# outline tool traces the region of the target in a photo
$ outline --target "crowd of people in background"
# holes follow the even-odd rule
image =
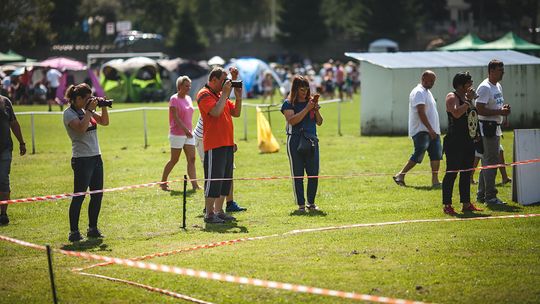
[[[350,61],[346,63],[330,59],[323,63],[312,63],[308,58],[301,63],[295,63],[288,65],[269,63],[270,67],[278,79],[274,78],[270,70],[264,70],[257,76],[257,80],[250,92],[245,92],[248,97],[261,97],[264,103],[273,103],[280,101],[288,95],[293,75],[304,75],[309,80],[311,92],[319,94],[325,99],[337,98],[351,100],[353,94],[358,92],[360,87],[360,75],[358,63]],[[66,102],[63,98],[57,98],[56,90],[59,86],[63,71],[54,68],[28,67],[21,67],[14,70],[0,71],[1,85],[0,94],[7,97],[15,104],[47,104],[50,112],[53,105],[59,105],[61,110]],[[67,73],[67,80],[66,87],[75,83],[71,74]],[[92,86],[90,82],[85,80],[84,82]]]
[[[61,79],[63,75],[62,72],[54,68],[31,68],[21,67],[8,74],[4,72],[0,71],[0,78],[2,78],[0,91],[0,95],[7,97],[15,104],[47,104],[50,112],[53,105],[59,105],[61,111],[67,102],[61,95],[60,99],[57,95],[57,89],[59,88]],[[75,83],[73,75],[68,72],[66,78],[66,87]],[[92,87],[88,78],[85,83]]]
[[[308,59],[302,64],[298,63],[288,66],[271,65],[279,76],[282,81],[282,85],[280,88],[281,97],[288,96],[292,80],[295,75],[305,75],[310,85],[310,92],[320,94],[322,98],[327,99],[337,98],[351,100],[353,95],[359,91],[360,85],[360,73],[358,64],[351,61],[344,63],[330,59],[322,64],[313,64]]]

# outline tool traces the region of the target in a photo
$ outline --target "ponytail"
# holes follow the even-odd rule
[[[72,105],[77,97],[83,97],[89,94],[92,94],[92,91],[90,87],[86,83],[82,83],[80,84],[74,85],[70,85],[66,91],[65,96],[66,100],[68,100]]]

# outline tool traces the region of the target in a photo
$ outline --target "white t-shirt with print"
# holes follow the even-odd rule
[[[476,104],[480,103],[485,104],[487,109],[496,110],[502,109],[504,103],[504,99],[502,91],[502,87],[500,83],[492,84],[487,78],[477,87],[477,93],[478,97],[475,102]],[[503,115],[489,115],[491,116],[478,115],[480,121],[481,120],[494,121],[501,125],[503,121]],[[496,133],[497,137],[502,135],[502,131],[499,125]],[[483,136],[482,127],[482,123],[480,122],[480,129]]]
[[[440,135],[440,127],[439,116],[437,110],[436,102],[430,90],[423,87],[422,84],[419,84],[411,91],[409,99],[409,122],[408,126],[409,136],[411,137],[422,131],[428,132],[427,128],[422,122],[419,117],[418,112],[417,106],[422,104],[425,105],[425,113],[430,124],[432,128],[436,133]]]

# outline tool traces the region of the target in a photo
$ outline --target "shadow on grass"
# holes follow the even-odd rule
[[[404,186],[402,187],[415,189],[417,190],[430,191],[442,190],[441,186],[413,186],[407,185],[409,186]]]
[[[491,215],[487,214],[478,213],[474,212],[467,212],[462,214],[458,214],[454,217],[459,218],[474,218],[487,217],[491,217]]]
[[[509,212],[518,212],[522,211],[522,208],[518,206],[504,205],[492,204],[488,204],[486,205],[487,209],[494,211]]]
[[[99,251],[110,251],[107,244],[103,244],[103,239],[99,238],[90,238],[82,241],[69,244],[63,246],[60,248],[64,250],[75,251],[88,251],[93,249],[98,248]]]
[[[174,190],[170,190],[172,191],[169,191],[171,197],[172,196],[183,196],[183,191]],[[197,191],[192,189],[186,191],[186,196],[189,197],[193,196]]]
[[[318,216],[327,216],[327,213],[321,210],[305,211],[295,210],[289,213],[290,216],[307,216],[311,217]]]
[[[247,233],[249,232],[246,226],[240,226],[235,222],[228,222],[230,223],[217,224],[213,224],[205,223],[205,227],[201,230],[207,232],[228,233]]]

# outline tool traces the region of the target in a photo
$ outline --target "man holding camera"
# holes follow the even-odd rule
[[[510,105],[504,103],[501,84],[498,82],[502,80],[504,72],[504,65],[502,61],[496,60],[491,60],[488,65],[488,77],[478,86],[477,93],[476,106],[479,116],[479,124],[484,152],[482,158],[482,165],[485,166],[500,164],[499,152],[500,142],[500,138],[502,131],[500,126],[503,121],[503,117],[507,116],[511,113]],[[481,170],[479,177],[479,185],[477,195],[477,201],[489,204],[507,204],[496,197],[497,191],[495,184],[497,168]]]
[[[205,213],[204,222],[209,223],[223,223],[237,220],[235,218],[225,213],[223,209],[224,201],[230,190],[233,176],[234,146],[234,133],[232,117],[239,117],[241,113],[242,101],[242,82],[237,80],[239,71],[233,67],[229,69],[232,79],[228,79],[226,71],[218,66],[211,71],[207,84],[197,93],[197,100],[203,123],[204,168],[205,178]],[[236,99],[235,104],[228,98],[233,88]]]

